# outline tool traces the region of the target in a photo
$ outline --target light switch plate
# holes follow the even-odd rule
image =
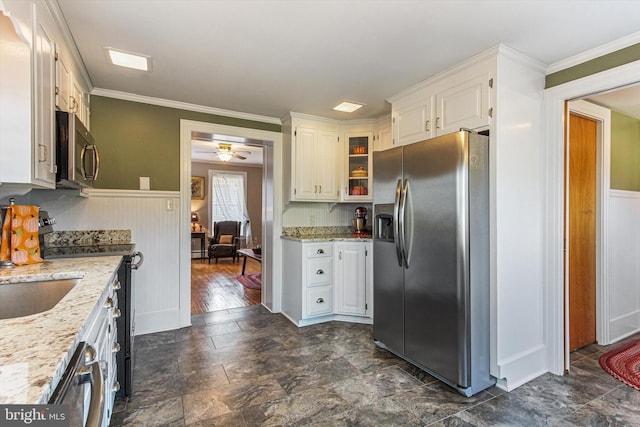
[[[139,181],[140,189],[141,191],[150,190],[150,178],[148,177],[139,177]]]

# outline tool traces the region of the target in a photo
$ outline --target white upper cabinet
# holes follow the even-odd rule
[[[437,94],[436,99],[436,113],[435,124],[436,136],[457,131],[462,128],[475,129],[488,126],[492,111],[489,100],[489,90],[492,83],[490,72],[483,72]]]
[[[289,179],[289,201],[338,201],[339,197],[338,183],[339,171],[339,146],[337,126],[321,119],[314,120],[311,116],[291,114],[291,118],[286,120],[284,124],[284,142],[287,147],[285,156],[289,156],[284,165],[290,168]]]
[[[433,132],[433,120],[432,116],[433,106],[433,96],[425,95],[424,99],[420,99],[418,102],[407,105],[400,106],[393,111],[392,122],[395,131],[394,134],[393,146],[405,145],[410,143],[427,139],[435,135]]]
[[[374,151],[382,151],[393,147],[394,141],[392,135],[392,121],[391,116],[386,116],[378,119],[376,125],[376,131],[374,135]]]
[[[493,111],[492,100],[490,96],[493,83],[494,68],[490,62],[486,61],[472,66],[460,66],[434,78],[425,81],[391,98],[392,106],[393,146],[405,145],[459,130],[463,128],[477,130],[489,127]]]
[[[34,72],[35,115],[34,119],[35,141],[34,176],[35,180],[55,185],[56,166],[55,147],[55,52],[54,32],[56,27],[50,12],[45,4],[39,3],[35,7],[36,11],[35,26]]]
[[[45,3],[6,1],[0,19],[0,45],[2,60],[0,68],[0,135],[0,179],[2,194],[11,187],[38,188],[55,188],[55,46],[54,39],[57,29],[50,11]]]
[[[58,49],[56,53],[56,107],[61,111],[70,112],[71,86],[71,74],[67,62],[66,56],[62,53]]]
[[[342,197],[342,201],[359,201],[368,202],[372,201],[373,163],[372,159],[373,155],[373,131],[362,131],[344,134],[344,163]]]
[[[80,76],[82,67],[69,53],[70,49],[56,20],[55,2],[19,0],[5,0],[0,3],[0,109],[0,191],[0,196],[23,193],[32,188],[55,188],[56,172],[55,127],[55,109],[70,111],[72,107],[69,102],[74,90],[78,93],[77,98],[81,100],[77,111],[84,122],[88,125],[88,89],[82,84],[85,80],[79,79],[73,84],[73,76]],[[60,61],[61,52],[65,52],[64,61]]]

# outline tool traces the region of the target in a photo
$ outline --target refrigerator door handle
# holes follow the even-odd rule
[[[396,249],[397,260],[400,267],[403,267],[402,248],[401,250],[400,236],[399,213],[400,206],[402,194],[402,179],[398,179],[396,187],[395,199],[394,203],[393,212],[393,225],[394,241]]]
[[[402,188],[398,215],[399,219],[399,237],[401,252],[403,263],[405,268],[409,268],[409,256],[407,248],[406,223],[406,207],[409,188],[409,180],[405,179],[403,188]]]

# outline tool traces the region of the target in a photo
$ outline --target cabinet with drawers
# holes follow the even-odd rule
[[[282,313],[298,326],[303,326],[333,320],[340,320],[364,323],[371,323],[372,270],[369,258],[371,242],[336,242],[330,241],[306,242],[287,239],[283,241],[283,255],[287,262],[287,267],[283,273]]]

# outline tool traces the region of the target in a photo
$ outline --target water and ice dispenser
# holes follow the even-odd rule
[[[394,204],[378,204],[374,206],[375,219],[374,224],[374,239],[381,240],[393,241],[394,237],[393,212]]]

